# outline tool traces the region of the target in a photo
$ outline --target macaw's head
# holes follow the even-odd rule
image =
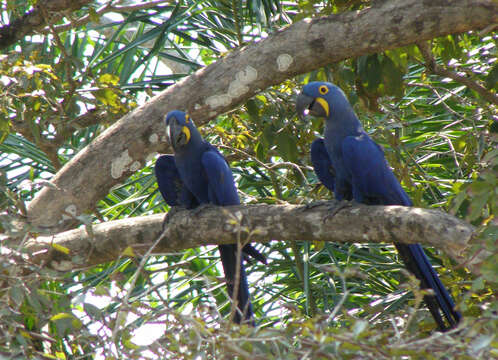
[[[323,117],[327,119],[341,118],[346,113],[352,112],[352,109],[345,95],[341,89],[331,83],[314,81],[309,83],[304,86],[300,95],[298,96],[296,106],[297,113],[299,118],[303,119],[306,115],[310,115],[318,117]]]
[[[184,148],[190,143],[195,140],[200,139],[200,135],[189,115],[184,112],[176,110],[173,110],[167,114],[165,119],[166,129],[166,134],[169,142],[175,151],[175,152]]]

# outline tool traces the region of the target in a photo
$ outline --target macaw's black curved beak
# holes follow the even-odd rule
[[[296,106],[298,114],[299,119],[303,120],[305,116],[310,115],[317,117],[321,117],[325,118],[329,117],[330,111],[328,101],[321,97],[312,98],[302,93],[297,98]]]
[[[185,145],[189,142],[190,138],[190,133],[189,129],[185,126],[179,123],[179,122],[174,116],[168,119],[166,126],[166,134],[169,142],[175,151],[176,150]]]
[[[296,103],[296,109],[298,118],[302,121],[309,114],[310,110],[314,103],[314,98],[301,93],[297,98]]]

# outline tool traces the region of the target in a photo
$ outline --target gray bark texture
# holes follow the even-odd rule
[[[175,109],[188,111],[197,124],[205,123],[222,113],[234,108],[262,90],[292,77],[344,59],[394,48],[444,35],[482,29],[498,22],[498,2],[490,0],[433,0],[429,1],[413,0],[381,1],[365,10],[300,21],[272,35],[267,39],[236,50],[208,67],[201,69],[177,84],[170,87],[146,103],[125,116],[99,136],[96,140],[80,152],[57,173],[51,181],[53,186],[45,186],[28,206],[28,222],[39,231],[54,233],[76,226],[74,218],[93,209],[98,200],[106,196],[111,187],[121,182],[145,164],[147,158],[159,150],[165,150],[163,118],[168,111]]]
[[[85,267],[118,259],[125,249],[131,248],[136,256],[144,255],[161,235],[162,239],[154,248],[153,254],[173,252],[203,245],[223,244],[249,241],[266,242],[273,240],[288,241],[320,241],[341,243],[380,242],[420,243],[438,248],[459,263],[468,266],[466,251],[475,229],[470,225],[448,214],[437,210],[395,206],[370,206],[332,201],[303,205],[270,205],[264,204],[221,207],[207,206],[197,210],[177,210],[169,217],[162,232],[163,214],[131,218],[94,225],[90,231],[84,228],[67,231],[51,236],[42,236],[29,240],[25,249],[33,262],[64,271]]]

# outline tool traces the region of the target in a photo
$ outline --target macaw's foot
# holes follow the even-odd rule
[[[329,212],[330,213],[325,216],[323,220],[324,222],[332,218],[340,211],[346,208],[352,207],[354,205],[354,201],[342,200],[340,202],[335,204],[328,207]]]
[[[301,209],[303,211],[310,210],[316,207],[328,204],[329,202],[330,201],[319,200],[317,201],[313,201],[304,205]]]
[[[186,208],[181,206],[174,206],[170,208],[170,209],[165,215],[162,225],[162,231],[164,232],[165,229],[168,224],[171,220],[172,217],[179,212],[186,210]]]
[[[199,215],[201,212],[205,210],[213,207],[217,205],[215,205],[207,203],[203,203],[205,204],[200,204],[200,205],[191,210],[191,214],[195,216]]]

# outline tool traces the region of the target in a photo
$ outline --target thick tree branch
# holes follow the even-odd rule
[[[309,206],[287,205],[269,205],[265,204],[222,207],[210,206],[198,211],[179,210],[170,216],[159,244],[154,249],[155,253],[171,252],[211,244],[225,244],[235,242],[240,234],[242,240],[247,239],[258,242],[267,242],[271,240],[292,241],[297,240],[358,243],[363,242],[386,242],[419,243],[436,247],[461,264],[467,261],[465,251],[474,233],[474,227],[442,211],[398,206],[367,206],[358,204],[344,205],[333,215],[333,210],[338,201],[316,203]],[[31,260],[61,270],[67,270],[89,266],[118,259],[126,248],[131,247],[136,255],[144,254],[161,235],[163,213],[150,216],[136,217],[94,225],[90,234],[84,229],[75,229],[52,236],[41,236],[28,242],[27,250],[31,255]],[[68,255],[56,249],[68,249]]]
[[[54,23],[63,18],[65,11],[73,12],[92,2],[92,0],[39,0],[33,9],[20,18],[16,19],[9,24],[1,27],[0,30],[0,50],[12,45],[27,35],[32,34],[36,31],[42,29],[47,25],[44,11],[50,14],[50,22]]]
[[[232,109],[263,89],[281,82],[295,75],[305,73],[337,61],[370,53],[374,53],[445,35],[483,28],[498,22],[498,2],[490,0],[436,0],[430,1],[408,0],[392,0],[359,12],[351,12],[298,22],[262,41],[237,50],[213,64],[198,71],[177,84],[170,87],[144,105],[131,112],[109,128],[61,169],[52,180],[54,187],[44,187],[28,206],[28,216],[31,223],[39,229],[54,232],[69,228],[76,224],[62,214],[67,211],[76,216],[92,208],[97,201],[105,196],[111,187],[121,182],[145,164],[146,159],[159,149],[164,138],[163,116],[172,109],[187,110],[198,124],[202,124],[222,113]]]

